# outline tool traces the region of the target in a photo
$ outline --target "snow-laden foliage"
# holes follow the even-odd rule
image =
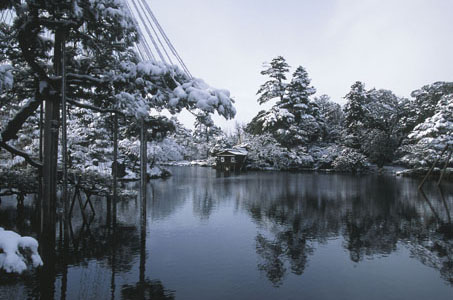
[[[365,170],[368,168],[368,164],[367,160],[365,156],[354,149],[350,148],[344,148],[338,156],[334,161],[332,165],[336,171],[345,172],[360,172]]]
[[[38,252],[38,242],[34,238],[25,236],[23,237],[12,231],[5,230],[0,226],[0,270],[4,270],[8,273],[21,273],[27,269],[27,264],[36,267],[44,265]]]
[[[411,93],[411,95],[414,99],[414,103],[413,110],[409,111],[410,115],[411,115],[415,121],[407,125],[412,125],[412,129],[418,124],[422,122],[426,119],[434,115],[438,103],[440,99],[444,96],[449,94],[453,94],[453,82],[435,82],[435,83],[423,86],[421,89],[416,90]]]
[[[286,90],[287,83],[283,82],[286,80],[286,73],[289,72],[289,66],[286,61],[282,56],[278,56],[272,60],[269,64],[265,63],[264,66],[265,69],[260,73],[263,75],[269,76],[270,79],[261,86],[256,94],[259,95],[258,101],[259,105],[265,103],[275,98],[282,100],[285,94]]]
[[[249,167],[253,169],[267,169],[288,170],[293,169],[308,168],[312,167],[314,162],[312,157],[302,148],[292,151],[280,146],[279,144],[271,134],[266,133],[261,135],[249,135],[245,138],[248,151],[248,157]]]
[[[42,101],[52,99],[54,103],[59,103],[61,94],[59,71],[58,55],[64,44],[66,55],[66,98],[69,104],[69,137],[70,165],[82,169],[96,167],[100,164],[111,165],[112,153],[112,121],[109,116],[113,112],[121,118],[120,130],[127,133],[122,145],[135,144],[137,121],[143,119],[154,126],[150,131],[152,142],[161,143],[157,126],[168,132],[166,125],[150,115],[164,111],[174,114],[186,109],[197,115],[208,115],[216,112],[227,119],[234,117],[236,111],[228,91],[211,87],[202,80],[190,77],[176,66],[154,61],[140,61],[133,47],[138,40],[137,26],[123,0],[82,0],[66,1],[46,0],[41,1],[13,1],[2,9],[12,9],[16,16],[13,26],[0,26],[0,34],[6,50],[0,53],[2,60],[11,62],[11,66],[1,66],[0,71],[0,97],[6,89],[10,89],[6,100],[1,99],[2,138],[7,145],[18,146],[19,150],[30,150],[32,159],[37,157],[36,149],[24,148],[16,141],[25,127],[36,126],[28,121],[33,117]],[[37,136],[35,132],[28,136],[33,146]],[[136,156],[133,147],[122,156]],[[51,120],[46,120],[47,124],[59,124],[56,116]],[[49,39],[45,33],[49,32],[57,33]],[[99,111],[96,116],[89,110]],[[12,112],[7,117],[5,110]],[[64,37],[65,43],[60,42]]]
[[[404,133],[404,127],[401,123],[402,116],[404,115],[404,109],[405,100],[398,99],[391,91],[374,89],[366,90],[364,83],[357,82],[351,87],[351,91],[345,97],[347,101],[344,109],[345,115],[344,128],[342,141],[345,146],[353,148],[365,155],[374,163],[381,167],[385,164],[392,161],[395,152]]]
[[[260,112],[252,121],[248,127],[249,132],[256,134],[271,133],[280,144],[289,147],[301,145],[305,145],[318,139],[321,134],[321,121],[318,108],[315,102],[310,98],[316,91],[314,87],[310,85],[310,80],[306,71],[303,67],[299,66],[293,74],[290,83],[281,82],[287,77],[280,76],[280,98],[270,110]],[[279,57],[274,60],[280,59]],[[268,74],[267,72],[261,73]]]
[[[109,125],[100,113],[94,113],[86,109],[74,108],[72,113],[68,119],[68,139],[69,161],[69,167],[79,169],[83,171],[94,170],[106,173],[110,172],[110,168],[113,150],[113,145]]]
[[[422,123],[416,126],[412,132],[408,137],[407,144],[404,148],[407,153],[407,155],[402,158],[402,161],[410,166],[427,166],[433,163],[439,157],[443,150],[448,145],[453,146],[453,93],[442,97],[436,106],[434,115],[428,118]]]
[[[343,124],[344,116],[343,110],[339,104],[332,101],[328,95],[322,95],[319,97],[315,97],[314,101],[319,109],[319,116],[322,121],[321,136],[322,141],[327,142],[337,142],[341,135],[342,128]]]
[[[13,87],[14,79],[12,73],[12,65],[8,65],[4,64],[6,65],[0,65],[0,94],[1,94],[7,91]]]
[[[121,73],[114,76],[113,81],[116,86],[122,87],[122,91],[115,96],[118,101],[118,106],[128,114],[132,114],[138,119],[147,115],[149,110],[153,108],[159,110],[166,109],[173,113],[179,112],[183,109],[195,110],[202,111],[206,113],[212,113],[216,112],[228,119],[234,117],[236,112],[233,106],[233,102],[228,91],[219,89],[212,88],[200,79],[191,79],[180,69],[176,66],[160,62],[149,61],[136,63],[130,61],[121,63],[120,67]]]
[[[151,161],[151,165],[164,163],[171,162],[179,161],[183,160],[185,155],[186,151],[183,146],[178,144],[173,137],[168,137],[163,140],[164,141],[158,142],[155,141],[148,144],[148,156]]]
[[[315,163],[315,168],[317,169],[326,170],[333,169],[333,163],[340,153],[342,149],[341,147],[335,144],[328,144],[326,145],[321,145],[317,146],[317,145],[310,147],[308,152],[312,156]]]

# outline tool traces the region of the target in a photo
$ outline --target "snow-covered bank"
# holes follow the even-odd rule
[[[428,169],[426,168],[417,168],[413,169],[406,169],[396,172],[397,177],[398,176],[407,177],[419,178],[423,178],[428,173]],[[449,181],[453,180],[453,168],[447,168],[443,176],[443,179]],[[431,173],[430,177],[436,178],[440,178],[439,177],[442,171],[440,168],[434,168]]]
[[[183,161],[176,161],[164,163],[163,165],[170,166],[196,166],[207,167],[211,167],[213,166],[213,162],[206,160],[199,160],[189,161],[185,160]]]
[[[25,236],[23,237],[12,231],[5,230],[0,226],[0,269],[5,271],[8,273],[21,273],[27,269],[27,265],[34,267],[42,266],[43,264],[42,260],[38,252],[38,248],[39,244],[35,238]]]

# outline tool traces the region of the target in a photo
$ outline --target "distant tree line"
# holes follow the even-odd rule
[[[279,56],[266,65],[261,74],[267,76],[268,80],[259,89],[257,94],[260,105],[275,99],[275,104],[268,110],[260,111],[246,127],[245,132],[249,134],[249,141],[253,144],[252,152],[257,148],[271,148],[285,158],[283,164],[283,168],[332,168],[344,171],[360,171],[373,164],[380,168],[387,164],[397,163],[410,167],[425,167],[433,162],[440,154],[443,148],[451,143],[451,135],[453,131],[453,82],[438,82],[425,86],[411,93],[412,99],[398,97],[391,90],[377,89],[366,89],[365,84],[359,81],[355,82],[345,97],[346,102],[343,108],[325,95],[314,97],[316,92],[305,69],[301,66],[297,67],[291,78],[287,78],[290,68],[283,57]]]

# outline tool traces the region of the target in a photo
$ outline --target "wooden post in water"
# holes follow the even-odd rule
[[[144,298],[145,280],[146,250],[146,198],[147,176],[147,128],[146,123],[144,118],[141,119],[140,144],[140,208],[140,259],[139,274],[140,272],[139,281],[139,294],[141,298]]]
[[[147,132],[146,123],[144,118],[141,119],[140,138],[140,214],[142,219],[146,213],[146,194],[147,172]]]
[[[37,200],[36,215],[38,219],[38,223],[41,227],[42,221],[41,222],[42,213],[41,215],[42,209],[43,185],[43,182],[42,171],[41,169],[38,173],[38,187]],[[39,160],[42,164],[43,162],[43,129],[44,125],[43,121],[44,115],[44,102],[42,102],[40,106],[39,130]]]
[[[67,168],[68,166],[67,162],[68,158],[67,141],[67,116],[66,93],[66,85],[65,54],[65,41],[63,37],[61,48],[61,78],[62,76],[61,85],[61,98],[62,106],[61,110],[62,122],[62,158],[63,178],[62,195],[62,199],[64,206],[64,237],[66,241],[69,237],[69,228],[68,224],[69,220],[69,207],[68,184],[68,172]]]
[[[116,225],[117,215],[117,186],[118,164],[118,117],[116,113],[113,113],[113,146],[113,167],[112,172],[113,170],[113,222],[114,226]]]
[[[40,110],[39,127],[39,161],[42,162],[43,160],[43,125],[44,109],[43,104],[44,106],[44,102],[42,102],[40,106]]]

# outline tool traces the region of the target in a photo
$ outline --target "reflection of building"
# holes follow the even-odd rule
[[[235,148],[231,149],[226,149],[217,154],[216,163],[216,169],[223,171],[242,171],[245,167],[245,163],[247,155],[247,150],[243,148]]]

